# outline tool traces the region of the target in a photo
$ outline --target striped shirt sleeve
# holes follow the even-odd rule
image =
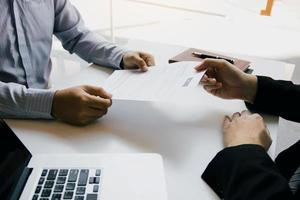
[[[92,63],[98,64],[102,66],[110,67],[114,69],[121,69],[120,65],[124,54],[130,50],[121,47],[115,44],[108,41],[103,37],[93,32],[86,27],[80,14],[76,8],[67,0],[62,0],[60,1],[55,1],[55,11],[54,32],[55,36],[61,41],[64,48],[71,53],[75,53],[87,62]]]
[[[29,89],[22,85],[14,83],[8,83],[0,82],[0,118],[33,118],[52,119],[51,113],[52,107],[52,102],[55,91],[51,90],[39,89]]]

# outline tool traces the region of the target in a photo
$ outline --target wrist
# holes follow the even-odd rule
[[[57,113],[56,115],[57,105],[57,97],[59,90],[56,90],[53,97],[52,103],[51,116],[56,119],[57,119]]]
[[[257,77],[254,75],[246,74],[245,84],[244,91],[243,100],[250,103],[254,103],[257,91]]]

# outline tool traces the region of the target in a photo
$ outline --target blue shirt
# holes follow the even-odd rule
[[[52,68],[50,55],[52,44],[52,39],[53,33],[62,43],[64,48],[71,53],[75,53],[88,62],[92,62],[104,66],[109,66],[118,70],[125,50],[107,41],[102,37],[92,32],[85,27],[80,15],[74,6],[72,6],[68,0],[0,0],[0,118],[51,118],[52,101],[55,91],[47,90],[50,73]]]

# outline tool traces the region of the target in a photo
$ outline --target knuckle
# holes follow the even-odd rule
[[[110,103],[107,103],[104,107],[104,109],[107,109],[111,106]]]
[[[254,118],[259,120],[263,120],[263,117],[260,115],[256,113],[254,114],[253,115]]]
[[[220,66],[223,68],[225,68],[227,66],[228,62],[224,60],[221,60],[220,62]]]
[[[107,105],[107,107],[111,107],[112,105],[112,101],[110,100]]]
[[[237,117],[241,115],[239,112],[235,112],[233,115],[233,117]]]
[[[222,59],[220,61],[221,64],[226,65],[228,62],[226,60]]]
[[[127,57],[130,59],[135,59],[136,57],[136,55],[132,53]]]
[[[105,91],[102,87],[98,87],[98,89],[100,93],[104,93]]]
[[[79,104],[81,105],[87,102],[89,100],[83,95],[79,95],[78,100],[79,98]]]
[[[81,88],[85,90],[86,90],[90,87],[89,86],[85,84],[85,85],[80,86],[80,88]]]

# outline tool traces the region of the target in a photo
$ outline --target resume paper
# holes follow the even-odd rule
[[[142,72],[139,70],[118,70],[114,71],[110,77],[105,81],[104,85],[104,89],[109,92],[113,95],[112,99],[121,100],[149,101],[167,101],[175,97],[178,92],[184,89],[190,88],[199,87],[199,83],[202,77],[205,72],[198,72],[193,68],[201,63],[197,62],[191,61],[184,61],[171,64],[167,64],[163,66],[156,66],[150,67],[147,72]]]

